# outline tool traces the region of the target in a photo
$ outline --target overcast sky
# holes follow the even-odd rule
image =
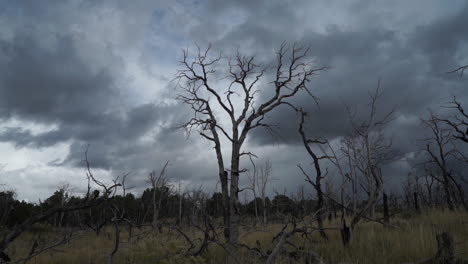
[[[89,143],[89,159],[96,176],[105,179],[132,171],[130,183],[136,193],[146,187],[145,178],[149,170],[158,169],[169,159],[168,176],[193,187],[203,185],[208,192],[215,190],[218,178],[214,152],[210,143],[194,135],[187,139],[183,132],[173,127],[190,117],[189,111],[175,100],[174,81],[183,49],[193,49],[195,42],[203,48],[210,42],[214,49],[229,55],[238,50],[247,54],[256,54],[261,63],[274,61],[275,52],[284,41],[310,43],[313,62],[331,69],[315,76],[309,88],[320,100],[320,108],[316,107],[308,96],[300,96],[294,102],[311,112],[308,128],[309,135],[320,135],[336,141],[349,132],[345,105],[358,109],[365,107],[368,99],[368,91],[374,89],[379,78],[385,95],[380,105],[384,111],[396,106],[395,119],[387,130],[402,158],[386,166],[386,181],[399,183],[411,166],[404,159],[418,150],[418,139],[422,136],[420,120],[430,108],[436,112],[446,111],[442,107],[455,96],[462,102],[468,102],[468,75],[445,74],[447,71],[468,63],[468,2],[463,0],[441,1],[437,0],[393,1],[378,0],[360,1],[316,0],[293,1],[275,0],[253,1],[182,0],[172,1],[139,0],[133,1],[50,0],[44,1],[0,0],[0,162],[3,166],[0,175],[1,188],[17,190],[18,198],[33,201],[47,197],[62,184],[70,183],[78,194],[86,180],[83,166],[84,151]],[[306,153],[298,141],[296,113],[283,108],[267,116],[270,122],[279,124],[278,138],[258,130],[251,136],[245,148],[256,153],[260,160],[270,159],[273,164],[273,182],[270,191],[294,190],[305,181],[295,165],[309,163]]]

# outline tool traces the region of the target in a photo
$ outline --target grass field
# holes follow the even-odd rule
[[[377,223],[363,222],[354,230],[352,243],[348,248],[343,247],[339,230],[326,230],[330,240],[325,241],[316,236],[313,244],[307,244],[306,248],[312,249],[322,256],[325,263],[336,263],[383,264],[413,262],[433,256],[436,251],[436,234],[445,231],[452,234],[455,242],[455,252],[458,258],[468,259],[468,212],[454,212],[439,210],[433,210],[417,214],[395,217],[390,221],[394,227],[384,227]],[[184,250],[188,245],[184,238],[174,232],[150,233],[139,239],[127,240],[128,235],[122,227],[121,247],[114,258],[114,263],[241,263],[262,263],[261,259],[254,254],[244,249],[238,249],[231,252],[231,256],[221,247],[215,244],[211,245],[207,252],[198,257],[189,257],[182,255],[173,255],[179,251]],[[61,264],[65,263],[76,264],[106,263],[109,253],[112,249],[113,240],[112,229],[109,227],[98,236],[94,232],[86,231],[80,233],[76,239],[53,250],[48,251],[32,259],[29,263],[42,264]],[[282,228],[281,224],[256,228],[244,228],[241,242],[255,247],[257,239],[265,250],[272,247],[272,238]],[[31,247],[34,235],[30,233],[25,233],[6,251],[14,258],[27,255]],[[290,259],[284,257],[278,257],[276,263],[295,263]],[[58,232],[49,231],[42,233],[42,237],[54,237]],[[325,221],[326,227],[337,227],[338,223]],[[302,238],[298,235],[290,239],[298,245]],[[192,237],[201,236],[195,231],[186,230]]]

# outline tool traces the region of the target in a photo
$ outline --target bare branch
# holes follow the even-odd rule
[[[463,65],[465,66],[461,66],[453,70],[446,72],[449,73],[453,73],[460,72],[460,79],[463,75],[465,69],[466,70],[468,67],[468,65]]]

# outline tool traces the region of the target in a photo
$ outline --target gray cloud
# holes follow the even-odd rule
[[[468,95],[462,90],[466,85],[466,78],[459,79],[455,76],[446,74],[446,71],[462,63],[456,59],[467,50],[463,50],[464,37],[459,31],[464,20],[465,7],[452,16],[436,20],[424,25],[408,25],[411,37],[407,37],[401,33],[381,27],[383,21],[375,21],[376,27],[365,25],[351,29],[343,29],[337,25],[331,25],[322,33],[307,30],[303,30],[303,41],[311,44],[312,55],[319,64],[331,66],[331,69],[312,80],[310,87],[313,92],[320,100],[320,108],[316,107],[311,98],[305,96],[297,98],[293,102],[304,107],[311,113],[309,130],[312,135],[325,136],[332,138],[344,135],[348,130],[349,121],[347,119],[346,106],[359,109],[361,114],[365,114],[365,106],[368,101],[368,92],[376,88],[378,78],[381,80],[381,87],[384,91],[384,97],[379,106],[384,113],[396,106],[395,116],[420,116],[430,108],[441,111],[440,106],[454,95],[464,99]],[[269,137],[266,132],[257,131],[252,141],[262,145],[281,140],[297,142],[297,118],[293,111],[277,111],[270,115],[271,122],[280,124],[280,139]],[[392,130],[407,132],[403,139],[417,135],[417,124],[401,126],[394,122]],[[257,42],[262,43],[263,34],[253,35],[246,30],[247,38],[260,38]],[[278,35],[275,27],[271,27],[269,33],[273,38]],[[293,29],[295,20],[291,19],[289,26]],[[270,17],[274,26],[274,16]],[[297,39],[293,36],[285,39]],[[443,32],[442,36],[436,32]],[[447,43],[444,47],[445,39]]]
[[[311,81],[311,90],[321,101],[318,109],[309,96],[294,98],[293,103],[304,107],[310,114],[308,133],[312,136],[322,136],[332,139],[349,134],[349,122],[345,106],[358,110],[358,120],[367,114],[368,92],[374,90],[380,78],[384,95],[378,106],[383,114],[395,107],[395,120],[387,129],[387,134],[393,138],[394,149],[403,156],[407,153],[418,151],[421,147],[419,140],[425,136],[419,120],[431,109],[437,112],[446,113],[442,106],[455,95],[462,101],[467,101],[466,76],[462,78],[447,74],[447,71],[467,62],[466,36],[463,32],[468,4],[457,1],[458,9],[433,3],[426,7],[422,6],[423,2],[416,3],[406,10],[398,3],[391,7],[382,2],[361,1],[346,8],[336,8],[335,12],[341,14],[342,23],[333,18],[331,13],[316,14],[313,7],[323,7],[321,0],[310,4],[298,2],[296,6],[280,2],[264,3],[258,6],[241,3],[225,5],[209,2],[215,12],[203,16],[215,21],[223,19],[234,13],[239,14],[240,23],[224,29],[224,33],[218,33],[214,43],[222,47],[235,48],[240,47],[249,54],[257,54],[259,60],[265,64],[273,63],[273,51],[284,41],[299,41],[311,44],[311,54],[317,63],[332,67],[329,71],[322,73]],[[272,137],[267,131],[256,130],[249,141],[252,145],[264,146],[275,144],[299,144],[297,129],[298,115],[287,109],[279,109],[269,115],[267,119],[271,124],[277,124],[279,137]],[[202,42],[204,36],[220,31],[218,24],[201,23],[206,27],[196,26],[191,29],[192,36]],[[386,175],[394,179],[404,177],[401,170],[409,168],[398,161],[388,165]],[[307,23],[313,15],[322,27],[321,31]],[[310,7],[310,13],[299,11]],[[422,9],[428,12],[419,17]]]
[[[455,95],[463,102],[468,100],[466,89],[467,77],[459,78],[444,72],[468,62],[467,37],[463,30],[467,22],[467,4],[460,0],[448,5],[435,1],[394,1],[391,5],[386,1],[300,1],[293,4],[283,1],[176,1],[168,3],[161,1],[52,1],[17,1],[1,4],[0,17],[0,119],[6,122],[11,120],[51,127],[48,131],[39,131],[20,125],[3,127],[0,131],[0,141],[12,143],[18,148],[38,149],[51,148],[62,142],[69,145],[68,155],[48,164],[57,168],[81,167],[85,147],[90,144],[90,160],[94,167],[117,173],[132,171],[137,175],[132,183],[140,187],[144,186],[142,179],[149,170],[158,168],[167,160],[172,160],[172,176],[196,183],[203,182],[212,187],[216,182],[215,158],[209,143],[193,136],[187,141],[182,131],[173,128],[191,115],[186,108],[174,102],[173,79],[180,57],[180,49],[193,46],[194,42],[203,46],[211,42],[215,51],[223,50],[225,55],[233,54],[237,49],[248,54],[255,54],[262,65],[274,64],[274,52],[283,41],[310,43],[312,59],[319,65],[328,65],[330,69],[317,75],[311,82],[311,91],[321,100],[318,108],[306,94],[292,100],[309,111],[308,134],[335,139],[347,134],[350,130],[345,107],[356,109],[359,118],[365,114],[369,91],[381,80],[384,97],[379,106],[384,113],[396,106],[395,120],[388,128],[387,134],[393,136],[395,149],[403,154],[419,150],[415,141],[423,132],[418,119],[429,109],[446,113],[441,106]],[[266,149],[279,148],[287,158],[274,157],[279,176],[297,174],[296,161],[308,162],[300,150],[297,132],[298,115],[285,107],[268,115],[268,121],[279,126],[279,138],[271,137],[266,131],[258,130],[249,137],[249,147],[268,157]],[[396,163],[389,165],[388,174],[400,175],[402,167]],[[300,176],[287,184],[303,183]]]

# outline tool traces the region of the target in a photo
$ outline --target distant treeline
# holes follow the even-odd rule
[[[118,207],[125,213],[124,217],[131,220],[136,227],[153,222],[153,188],[148,188],[138,197],[131,193],[124,195],[116,195],[110,198],[105,202],[89,209],[70,212],[57,213],[46,219],[43,223],[58,227],[73,226],[91,227],[95,229],[108,223],[114,215],[111,207]],[[216,219],[223,216],[222,193],[216,192],[210,195],[200,190],[185,193],[181,195],[177,193],[172,193],[169,187],[162,187],[156,190],[156,197],[161,201],[158,210],[158,220],[163,221],[189,224],[195,219],[199,219],[206,215]],[[67,207],[83,203],[85,198],[70,195],[65,189],[59,189],[46,199],[35,204],[17,200],[15,191],[0,191],[0,225],[10,228],[23,222],[32,216],[42,211],[43,212],[55,207]],[[269,221],[276,221],[288,216],[300,219],[315,212],[316,200],[296,198],[296,195],[277,194],[271,199],[266,196],[264,204],[261,198],[257,198],[244,203],[239,204],[239,209],[243,217],[259,220],[264,211]],[[389,202],[392,211],[405,208],[419,207],[414,199],[419,194],[400,196],[390,195]],[[326,199],[326,218],[336,218],[336,211],[341,211],[340,205],[335,203],[331,199]],[[96,190],[92,193],[94,198],[99,197],[100,192]],[[421,194],[422,202],[426,204],[425,196]],[[442,196],[439,202],[443,203]]]

